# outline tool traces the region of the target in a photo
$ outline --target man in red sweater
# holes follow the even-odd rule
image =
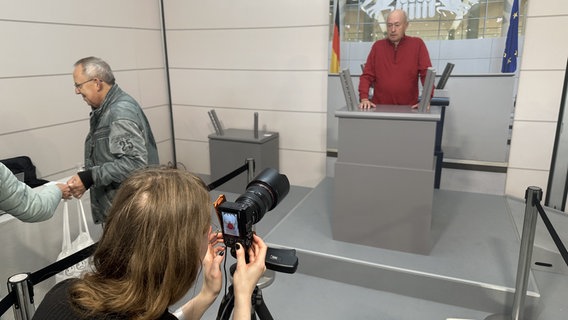
[[[360,78],[359,89],[360,103],[359,107],[364,109],[376,107],[376,104],[409,105],[414,108],[418,108],[418,76],[424,85],[427,69],[432,66],[428,51],[422,39],[404,35],[408,25],[406,13],[401,10],[393,10],[387,17],[388,38],[379,40],[374,43],[368,56],[363,72]],[[374,89],[372,100],[369,100],[369,90],[372,85]]]

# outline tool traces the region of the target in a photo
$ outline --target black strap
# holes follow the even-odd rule
[[[548,218],[544,210],[539,202],[535,201],[535,204],[542,219],[549,232],[561,255],[567,265],[568,265],[568,251],[564,245],[561,240],[549,219]]]
[[[248,169],[248,165],[246,162],[244,165],[238,168],[226,175],[208,185],[209,190],[213,190],[240,174]]]
[[[35,272],[30,275],[30,280],[33,285],[36,285],[62,271],[82,261],[92,255],[96,247],[97,243],[95,243],[73,254],[58,261]]]
[[[0,316],[1,316],[16,302],[15,293],[14,291],[11,291],[5,298],[0,301]]]

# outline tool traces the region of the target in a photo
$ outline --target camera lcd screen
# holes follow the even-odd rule
[[[222,214],[223,224],[223,228],[224,234],[233,236],[240,237],[237,214],[233,213],[225,212],[223,210]]]

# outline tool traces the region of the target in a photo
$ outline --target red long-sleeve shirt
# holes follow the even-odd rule
[[[376,104],[413,105],[418,103],[418,76],[424,85],[427,69],[432,66],[428,51],[425,44],[422,39],[416,37],[404,36],[400,41],[397,47],[387,39],[378,40],[373,45],[367,59],[363,73],[360,78],[359,89],[359,95],[360,99],[369,99],[369,89],[372,85],[374,89],[373,97],[371,101]]]

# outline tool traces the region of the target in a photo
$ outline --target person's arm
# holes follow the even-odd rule
[[[50,184],[40,187],[38,192],[17,179],[5,165],[0,164],[0,209],[22,221],[27,222],[34,222],[45,221],[52,217],[63,196],[68,198],[69,194],[67,187],[63,184]]]
[[[251,298],[259,279],[264,273],[266,269],[265,262],[267,247],[263,240],[256,235],[253,235],[253,243],[249,250],[249,263],[247,264],[245,260],[245,253],[243,247],[238,243],[236,252],[237,256],[237,267],[233,276],[233,283],[235,299],[234,304],[233,320],[251,320]]]
[[[106,156],[112,160],[103,163],[99,166],[92,167],[80,172],[72,177],[67,183],[71,188],[74,197],[79,198],[93,185],[102,186],[109,185],[114,182],[121,183],[131,172],[144,167],[148,164],[148,152],[146,148],[146,141],[139,125],[133,121],[126,119],[120,119],[112,122],[110,126],[110,132],[108,140],[108,149],[110,153]]]
[[[201,318],[205,312],[217,298],[222,286],[222,274],[220,266],[221,262],[223,261],[224,255],[220,254],[225,248],[216,245],[223,242],[222,233],[211,233],[211,229],[208,234],[208,241],[209,239],[208,249],[202,263],[202,268],[204,272],[204,283],[198,295],[189,301],[174,313],[180,320],[196,320]]]
[[[376,45],[373,45],[365,63],[363,70],[363,72],[360,77],[358,89],[360,102],[359,108],[364,109],[373,108],[377,106],[369,99],[370,88],[375,85],[376,80],[375,69],[376,49]]]
[[[430,58],[429,53],[426,46],[424,42],[420,39],[420,43],[418,47],[419,52],[418,55],[419,59],[418,62],[418,68],[421,81],[421,84],[424,85],[428,69],[428,68],[432,67],[432,64]],[[431,91],[431,97],[433,97],[435,87],[433,84]]]

